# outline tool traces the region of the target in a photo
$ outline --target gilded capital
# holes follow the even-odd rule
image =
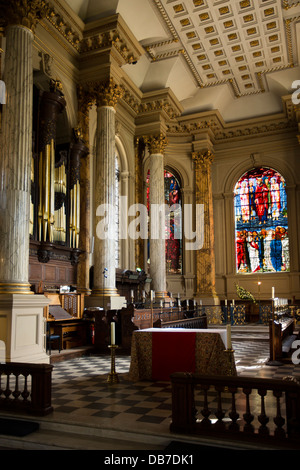
[[[208,167],[213,163],[214,157],[213,153],[209,150],[205,151],[195,152],[192,153],[192,158],[196,165],[204,167]]]
[[[36,26],[39,20],[47,16],[50,10],[49,4],[44,0],[12,0],[8,2],[4,0],[0,0],[0,16],[4,18],[4,22],[5,26],[12,25],[17,25],[24,26],[34,32]]]
[[[99,82],[92,84],[91,89],[92,87],[92,93],[97,106],[106,106],[115,107],[118,101],[123,95],[123,91],[121,87],[115,83],[111,77],[107,82]]]
[[[160,135],[155,135],[145,136],[144,139],[145,143],[148,147],[150,154],[164,154],[165,149],[168,143],[168,142],[166,138],[163,134],[158,134]]]

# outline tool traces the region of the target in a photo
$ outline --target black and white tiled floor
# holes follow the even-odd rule
[[[55,411],[41,420],[41,432],[47,432],[44,442],[48,445],[50,440],[55,448],[60,446],[60,440],[64,439],[62,446],[72,449],[162,449],[177,438],[170,430],[172,403],[171,382],[132,382],[127,379],[130,365],[130,356],[117,355],[116,360],[116,369],[119,379],[118,383],[111,385],[106,381],[111,367],[110,355],[92,355],[53,363],[52,377],[52,404]],[[290,360],[279,366],[266,366],[269,356],[269,343],[266,338],[248,335],[248,336],[232,338],[238,376],[258,377],[280,379],[287,376],[300,377],[300,365],[293,365]],[[209,407],[212,413],[217,409],[217,395],[213,390],[208,392]],[[222,405],[225,412],[231,408],[231,395],[227,394],[222,400]],[[42,434],[27,437],[31,445],[35,446],[42,440]],[[200,410],[203,403],[201,395],[195,394],[195,405]],[[253,407],[259,409],[260,403],[258,398]],[[276,411],[274,406],[274,417]]]
[[[54,415],[66,420],[81,423],[88,423],[96,425],[101,422],[101,426],[138,432],[169,432],[171,412],[171,382],[140,382],[134,383],[128,380],[127,375],[130,364],[130,356],[116,356],[116,371],[119,376],[119,383],[112,385],[107,384],[107,375],[110,371],[110,356],[96,356],[84,357],[54,364],[53,378],[52,402],[54,409]],[[238,375],[243,376],[273,378],[279,379],[288,376],[300,376],[300,367],[290,363],[284,364],[278,367],[265,365],[269,358],[269,345],[267,341],[248,340],[233,342],[233,347],[235,351],[235,359]],[[216,394],[211,391],[211,407],[216,399]],[[230,404],[230,397],[228,397],[228,407]]]

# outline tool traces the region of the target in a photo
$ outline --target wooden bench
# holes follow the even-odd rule
[[[279,360],[288,355],[292,347],[293,342],[298,338],[298,334],[294,332],[294,319],[287,317],[282,317],[277,320],[270,320],[269,323],[270,350],[270,357],[274,360]]]

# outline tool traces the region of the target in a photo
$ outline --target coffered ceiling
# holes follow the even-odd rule
[[[226,122],[282,112],[282,97],[291,94],[293,82],[300,79],[299,54],[300,38],[300,2],[284,0],[108,0],[67,0],[68,4],[85,23],[116,13],[120,14],[144,49],[144,53],[137,63],[124,65],[124,70],[138,87],[143,91],[150,91],[170,87],[182,106],[183,114],[218,109]]]

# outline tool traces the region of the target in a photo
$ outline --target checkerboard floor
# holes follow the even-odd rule
[[[119,384],[107,384],[107,378],[111,365],[109,356],[101,355],[98,356],[88,356],[56,363],[54,364],[53,377],[52,402],[54,409],[53,417],[65,422],[95,426],[111,429],[120,429],[124,432],[133,432],[150,433],[154,435],[158,433],[169,434],[169,430],[171,415],[171,382],[130,382],[127,377],[130,364],[130,356],[116,356],[116,369],[119,379]],[[235,359],[238,375],[243,376],[274,378],[278,379],[288,376],[300,376],[300,366],[289,363],[279,366],[271,366],[265,365],[269,358],[269,341],[250,340],[233,342],[233,347],[235,351]],[[215,391],[210,391],[209,396],[209,406],[213,414],[217,407],[217,399]],[[231,395],[221,401],[224,407],[231,408]],[[201,398],[196,396],[196,405],[200,407],[203,403]]]

